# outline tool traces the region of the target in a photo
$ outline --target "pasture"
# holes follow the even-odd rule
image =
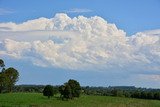
[[[43,96],[42,94],[38,93],[8,93],[4,94],[0,94],[0,107],[160,107],[160,101],[156,100],[148,100],[129,98],[118,97],[104,96],[93,96],[81,95],[81,97],[79,98],[75,98],[74,100],[62,101],[61,98],[60,100],[58,95],[49,99],[48,98]]]

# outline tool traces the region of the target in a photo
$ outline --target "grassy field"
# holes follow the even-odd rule
[[[78,99],[71,100],[67,101],[62,101],[55,97],[48,99],[41,94],[35,93],[14,93],[10,94],[0,94],[0,107],[160,107],[160,101],[154,100],[144,100],[140,99],[124,98],[117,97],[101,96],[82,96]]]

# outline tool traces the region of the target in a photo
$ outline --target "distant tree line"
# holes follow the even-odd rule
[[[0,61],[0,70],[1,68],[0,77],[0,93],[5,92],[12,92],[12,90],[16,82],[18,81],[19,73],[15,68],[11,67],[6,69],[5,66],[4,62],[1,58]]]
[[[38,93],[42,93],[45,87],[45,85],[15,85],[13,88],[13,92],[25,92]],[[59,90],[55,88],[58,88],[57,86],[54,86],[54,90],[55,89],[58,91]]]
[[[131,98],[149,99],[153,99],[160,100],[160,89],[151,89],[141,88],[137,88],[133,86],[129,87],[131,86],[114,87],[92,87],[86,86],[88,87],[83,87],[82,90],[83,90],[83,94],[89,95],[93,95],[108,96],[126,97]]]

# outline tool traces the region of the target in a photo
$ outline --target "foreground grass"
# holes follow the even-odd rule
[[[37,93],[10,93],[8,94],[0,94],[0,107],[160,107],[160,101],[156,100],[144,100],[140,99],[124,98],[117,97],[103,96],[81,96],[80,98],[72,100],[66,101],[62,101],[59,99],[55,97],[48,99],[41,94]]]

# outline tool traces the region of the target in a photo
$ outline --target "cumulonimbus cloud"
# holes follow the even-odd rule
[[[125,32],[117,28],[115,24],[111,24],[102,18],[97,16],[91,17],[89,18],[81,16],[70,18],[66,14],[60,13],[62,14],[56,14],[52,19],[42,18],[31,20],[20,24],[12,23],[13,22],[5,23],[0,23],[0,56],[8,56],[14,58],[23,60],[28,59],[36,65],[41,66],[47,67],[48,66],[53,67],[57,67],[66,69],[85,70],[107,71],[110,70],[122,70],[138,72],[144,71],[149,72],[160,72],[160,30],[153,31],[147,32],[140,32],[132,36],[127,36]]]

